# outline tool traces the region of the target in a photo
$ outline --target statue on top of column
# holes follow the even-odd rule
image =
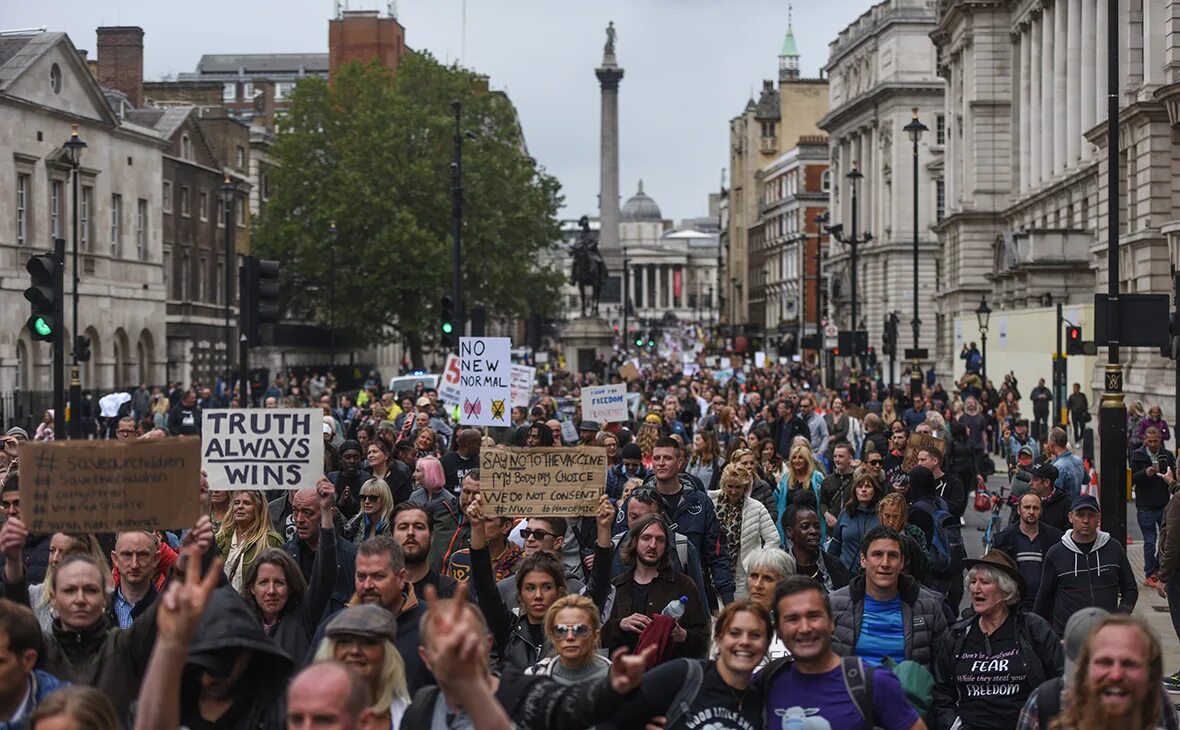
[[[607,40],[604,49],[604,53],[607,55],[614,55],[615,51],[615,44],[617,37],[617,32],[614,27],[613,21],[610,21],[606,30]]]

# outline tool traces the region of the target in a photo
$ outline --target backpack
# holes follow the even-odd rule
[[[933,694],[934,680],[930,671],[923,665],[912,660],[907,660],[897,663],[890,657],[886,657],[881,665],[888,669],[896,676],[908,702],[920,716],[924,716],[933,707]]]
[[[930,571],[933,576],[945,578],[956,576],[961,572],[966,553],[959,518],[950,513],[945,502],[939,498],[933,508],[924,501],[917,502],[910,507],[931,515],[933,526],[930,548]]]
[[[1042,683],[1035,691],[1039,727],[1043,730],[1048,730],[1051,722],[1061,712],[1061,701],[1064,688],[1064,680],[1061,676]]]
[[[700,689],[703,679],[704,671],[701,660],[687,659],[687,673],[683,684],[677,692],[669,706],[666,716],[664,727],[673,727],[678,720],[688,712]]]

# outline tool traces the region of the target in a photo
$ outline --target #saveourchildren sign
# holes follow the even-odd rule
[[[323,412],[315,409],[212,409],[203,411],[202,436],[202,468],[207,471],[210,489],[223,491],[241,489],[262,490],[273,489],[294,490],[314,488],[323,471]]]

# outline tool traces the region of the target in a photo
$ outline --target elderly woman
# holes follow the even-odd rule
[[[346,523],[344,529],[344,537],[358,545],[374,535],[391,535],[390,516],[395,505],[390,489],[384,480],[375,477],[369,479],[362,485],[359,495],[361,506],[360,512]]]
[[[550,677],[559,684],[566,686],[596,680],[606,676],[610,667],[610,661],[598,653],[601,631],[601,618],[598,610],[591,599],[582,595],[566,595],[557,599],[549,608],[545,615],[544,626],[545,634],[555,654],[532,665],[525,671],[525,675],[537,675]]]
[[[369,708],[375,719],[374,727],[398,728],[410,700],[404,662],[396,647],[397,625],[393,615],[379,606],[371,605],[361,605],[348,608],[334,615],[325,627],[325,638],[320,644],[315,656],[316,661],[334,660],[344,664],[369,686],[374,702]]]
[[[764,547],[752,551],[744,558],[743,565],[746,576],[745,584],[749,601],[773,612],[773,602],[776,586],[785,577],[795,574],[796,565],[795,560],[788,552],[776,547]],[[780,638],[776,635],[772,639],[765,663],[790,654]]]
[[[1147,416],[1141,420],[1136,427],[1136,434],[1137,438],[1140,442],[1144,441],[1147,430],[1154,427],[1160,430],[1162,443],[1166,443],[1170,438],[1170,432],[1167,422],[1162,417],[1161,408],[1157,405],[1151,405],[1147,411]]]
[[[934,705],[937,729],[947,730],[953,726],[965,730],[1008,730],[1016,726],[1022,708],[1030,694],[1045,680],[1061,676],[1064,658],[1061,644],[1048,623],[1038,615],[1019,611],[1019,605],[1026,587],[1024,579],[1013,559],[1002,551],[992,550],[981,559],[963,561],[968,571],[965,583],[973,614],[951,627],[934,663]]]
[[[774,521],[762,503],[752,498],[750,494],[754,479],[754,473],[747,465],[731,464],[724,468],[720,479],[721,489],[708,492],[708,496],[714,501],[718,521],[729,545],[730,561],[736,587],[735,597],[742,598],[747,597],[745,558],[755,550],[766,547],[778,547],[781,543]]]
[[[833,538],[828,551],[840,558],[842,564],[851,571],[852,576],[861,572],[860,557],[861,538],[880,523],[877,513],[877,506],[884,494],[879,482],[873,473],[864,469],[857,469],[853,476],[852,488],[842,509],[836,525],[833,529]]]

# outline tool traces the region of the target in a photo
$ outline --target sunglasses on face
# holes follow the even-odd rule
[[[873,459],[866,462],[872,466],[879,466],[883,464],[883,460],[879,459]]]
[[[583,638],[587,636],[591,633],[591,627],[586,624],[579,623],[570,625],[564,624],[556,624],[554,627],[554,634],[560,637],[565,637],[572,633],[575,638]]]
[[[541,541],[549,537],[555,538],[559,535],[544,530],[528,528],[525,528],[519,531],[521,535],[525,540],[532,539],[536,539],[537,541]]]
[[[374,501],[378,501],[382,498],[380,495],[366,494],[362,494],[360,497],[360,501],[365,502]]]

